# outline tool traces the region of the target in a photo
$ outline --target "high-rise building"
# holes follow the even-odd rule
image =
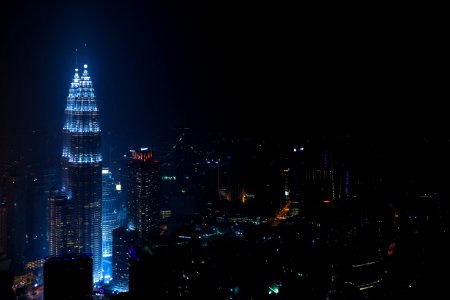
[[[50,256],[60,255],[66,252],[66,240],[67,242],[66,233],[66,219],[67,199],[64,194],[57,191],[51,191],[48,200],[49,222],[48,221],[49,247],[49,252]]]
[[[80,253],[91,253],[93,257],[93,279],[95,283],[101,279],[102,261],[102,232],[101,228],[102,198],[102,158],[100,150],[101,134],[96,99],[92,82],[88,70],[89,66],[85,65],[81,77],[77,68],[70,87],[65,112],[65,121],[63,129],[62,174],[62,191],[66,193],[68,200],[68,204],[72,212],[68,216],[67,223],[74,225],[74,243],[72,249],[68,248],[67,252]]]
[[[168,153],[164,155],[161,161],[161,192],[163,196],[161,203],[161,208],[167,216],[169,213],[173,221],[180,217],[183,218],[193,215],[197,198],[200,194],[198,186],[198,182],[195,171],[203,172],[203,168],[197,163],[197,156],[192,145],[192,140],[191,133],[189,128],[178,128],[176,131],[176,142]]]
[[[160,225],[160,171],[159,162],[154,159],[152,151],[147,148],[142,148],[139,150],[130,150],[132,158],[128,162],[128,212],[128,227],[137,231],[141,236],[145,236],[158,229]]]
[[[112,268],[112,277],[113,275],[112,287],[114,291],[125,292],[129,290],[129,249],[133,242],[137,240],[137,232],[126,227],[127,226],[123,226],[113,230],[113,245]]]
[[[93,290],[92,285],[93,263],[91,254],[68,254],[66,255],[49,257],[44,263],[44,297],[46,300],[59,299],[82,299],[91,300]]]
[[[119,195],[117,191],[115,182],[111,172],[108,168],[103,168],[102,171],[102,237],[103,277],[106,283],[110,280],[112,273],[112,234],[113,229],[119,227],[119,218],[118,199]]]
[[[26,244],[25,259],[28,263],[42,258],[49,255],[48,248],[48,214],[48,196],[45,191],[46,187],[43,178],[43,168],[42,168],[36,164],[31,166],[30,170],[28,171],[27,186],[27,219],[26,230],[27,234]]]

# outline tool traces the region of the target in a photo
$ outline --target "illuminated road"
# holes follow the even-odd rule
[[[286,219],[290,209],[290,201],[287,201],[285,205],[279,210],[277,214],[274,218],[272,224],[273,228],[274,227],[278,226],[281,221]]]

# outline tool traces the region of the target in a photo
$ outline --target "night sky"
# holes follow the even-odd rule
[[[82,1],[58,3],[31,1],[13,4],[3,3],[0,10],[1,130],[9,133],[37,129],[59,133],[62,126],[66,99],[75,64],[75,49],[79,49],[78,63],[88,63],[101,113],[101,128],[121,143],[150,143],[156,131],[169,130],[175,127],[210,128],[233,132],[254,131],[291,136],[300,134],[315,135],[335,133],[345,134],[389,136],[386,142],[402,142],[439,140],[438,144],[448,143],[445,77],[445,44],[443,20],[436,9],[425,7],[338,6],[294,6],[274,2],[214,1],[116,1]]]

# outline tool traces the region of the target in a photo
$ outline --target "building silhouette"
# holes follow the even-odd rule
[[[12,270],[17,273],[22,272],[26,261],[25,253],[27,248],[27,242],[26,238],[27,234],[27,194],[26,192],[28,183],[26,174],[24,170],[20,168],[16,171],[12,171],[10,177],[4,178],[2,184],[3,182],[2,190],[0,190],[0,200],[3,212],[2,214],[6,218],[0,222],[4,224],[2,231],[6,231],[6,240],[3,236],[2,240],[6,241],[2,248],[6,248],[6,253],[9,258],[12,259]]]
[[[113,230],[112,249],[112,282],[113,290],[121,292],[126,292],[129,288],[129,257],[133,254],[129,252],[133,249],[132,245],[138,241],[155,234],[159,234],[161,218],[160,201],[160,187],[161,183],[159,162],[154,159],[152,150],[146,148],[141,148],[138,150],[130,150],[127,160],[127,221],[127,225]]]
[[[112,286],[114,291],[125,292],[129,290],[129,251],[130,247],[138,238],[137,232],[126,227],[127,226],[123,226],[113,230],[113,242],[112,249],[113,253],[112,258],[112,279],[113,277]]]
[[[67,253],[91,253],[93,257],[93,279],[95,283],[101,279],[102,263],[102,232],[101,228],[102,222],[102,158],[100,150],[101,136],[96,98],[91,78],[88,72],[88,67],[85,63],[81,77],[77,68],[69,90],[65,112],[65,120],[63,128],[62,173],[62,191],[68,199],[68,213],[65,217],[66,223],[70,225],[67,236],[66,247]]]
[[[142,148],[139,150],[130,150],[131,158],[128,162],[127,170],[128,172],[127,204],[128,218],[128,227],[138,232],[140,236],[144,237],[159,229],[160,223],[160,171],[159,162],[154,159],[152,151],[147,148]]]
[[[66,254],[68,255],[54,256],[47,258],[44,264],[44,297],[46,300],[59,299],[75,299],[79,300],[86,299],[92,299],[92,294],[93,290],[92,285],[93,264],[92,255],[84,254]]]
[[[0,251],[0,299],[4,299],[7,300],[12,299],[10,300],[15,299],[12,288],[13,287],[14,279],[14,272],[12,272],[11,267],[11,259],[7,257],[6,253],[2,251]]]

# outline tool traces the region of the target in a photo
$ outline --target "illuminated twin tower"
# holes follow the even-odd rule
[[[101,132],[99,122],[99,113],[93,86],[88,70],[88,66],[84,65],[81,77],[78,69],[75,69],[74,78],[70,85],[65,112],[65,120],[63,130],[62,171],[62,192],[64,196],[65,206],[62,223],[64,228],[64,249],[54,254],[69,253],[91,253],[93,257],[93,278],[95,283],[100,280],[102,272],[102,170],[101,143]]]

